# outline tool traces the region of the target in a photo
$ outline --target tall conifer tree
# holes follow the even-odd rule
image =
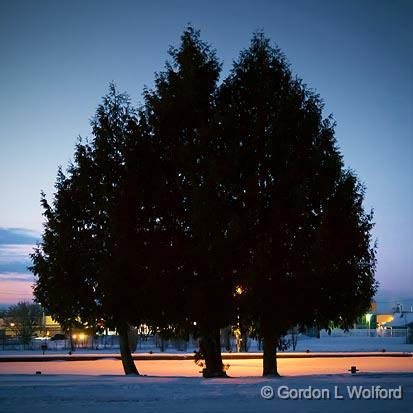
[[[218,104],[224,138],[232,149],[228,160],[235,172],[233,195],[241,218],[245,261],[243,286],[246,294],[239,301],[244,304],[243,312],[252,319],[264,345],[263,375],[277,375],[276,350],[281,338],[292,326],[316,324],[328,328],[330,321],[347,328],[363,310],[368,310],[370,300],[375,291],[374,276],[375,252],[370,236],[372,215],[364,213],[362,205],[363,192],[354,175],[345,171],[334,137],[334,124],[330,118],[323,119],[321,99],[294,77],[280,50],[270,46],[268,39],[258,32],[252,39],[250,47],[242,52],[220,90]]]

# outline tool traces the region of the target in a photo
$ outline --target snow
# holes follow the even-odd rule
[[[413,323],[413,312],[394,312],[393,315],[394,319],[386,324],[387,326],[400,327],[404,327],[412,323]]]
[[[265,379],[261,377],[262,359],[225,359],[235,353],[224,355],[224,362],[229,364],[229,379],[204,379],[200,377],[200,367],[196,366],[193,360],[176,360],[178,355],[192,355],[171,349],[162,355],[167,360],[155,360],[161,355],[138,352],[137,356],[147,356],[155,359],[136,361],[139,371],[146,376],[138,377],[124,377],[117,349],[95,350],[78,349],[73,355],[86,357],[97,356],[99,360],[89,361],[56,361],[6,362],[1,360],[11,356],[29,356],[33,359],[42,355],[40,351],[0,351],[0,405],[0,412],[15,413],[60,412],[91,413],[192,412],[277,412],[336,412],[360,411],[364,413],[377,412],[412,412],[413,388],[413,357],[399,353],[402,357],[391,357],[391,351],[412,353],[413,345],[405,343],[405,337],[373,337],[340,334],[329,336],[323,335],[321,339],[300,337],[296,352],[281,353],[277,363],[283,378]],[[283,400],[278,397],[277,390],[282,384],[294,389],[306,388],[327,389],[333,394],[336,385],[341,394],[346,394],[346,386],[359,385],[371,387],[379,385],[383,388],[398,388],[401,384],[403,391],[403,400],[351,400],[348,396],[341,400]],[[264,400],[259,393],[264,385],[271,386],[277,395],[271,400]],[[56,351],[47,351],[45,355],[58,356],[68,355],[61,349]],[[347,371],[353,365],[360,370],[353,376]],[[303,355],[306,358],[290,358]],[[248,354],[257,357],[261,354]],[[349,351],[363,352],[358,354]]]
[[[412,412],[413,384],[413,373],[403,374],[372,374],[303,376],[266,379],[255,377],[228,379],[216,379],[161,377],[89,376],[65,375],[0,375],[0,411],[11,413],[45,413],[50,412],[69,413],[107,413],[182,412],[224,412],[228,413],[263,412],[332,412],[339,413],[353,410],[365,413],[397,411],[397,412]],[[278,397],[277,392],[281,384],[293,388],[307,388],[310,384],[312,388],[329,389],[333,395],[334,385],[338,387],[341,394],[345,395],[343,400],[283,400]],[[403,390],[403,400],[351,400],[346,394],[346,386],[354,385],[373,386],[379,385],[385,388],[396,388],[401,385]],[[263,385],[271,386],[276,394],[273,399],[265,400],[259,395]]]
[[[381,351],[384,349],[390,351],[413,352],[413,344],[406,344],[406,332],[401,335],[390,337],[377,336],[375,330],[371,331],[372,336],[368,336],[367,330],[360,331],[350,330],[347,334],[341,330],[334,330],[332,334],[328,335],[325,331],[321,331],[321,338],[310,337],[303,335],[299,335],[296,351],[304,352],[308,350],[312,352],[351,351]],[[176,350],[173,346],[168,347],[164,353],[161,353],[159,347],[140,344],[135,351],[138,354],[151,352],[165,354],[185,354],[185,352]],[[110,354],[119,353],[119,347],[116,345],[105,348],[100,346],[99,350],[94,349],[78,348],[74,354]],[[46,354],[68,354],[68,348],[64,349],[64,341],[49,341]],[[0,345],[0,355],[18,354],[23,355],[42,354],[40,346],[35,350],[2,350]],[[254,340],[249,340],[249,352],[254,352],[258,351],[258,343]],[[196,349],[195,345],[187,349],[188,353]],[[293,352],[291,348],[285,352]]]
[[[367,336],[352,335],[350,333],[347,335],[338,336],[325,334],[319,339],[313,337],[309,338],[305,336],[300,336],[297,346],[297,351],[305,351],[308,349],[311,351],[381,351],[384,349],[387,351],[413,352],[413,344],[406,344],[406,337],[404,336],[393,337]]]

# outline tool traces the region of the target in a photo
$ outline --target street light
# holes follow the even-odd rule
[[[15,328],[14,330],[15,324],[16,323],[12,322],[9,324],[12,331],[12,333],[10,337],[12,338],[10,339],[17,339],[18,335],[17,331],[16,330]]]
[[[238,295],[239,296],[243,294],[245,290],[242,286],[241,287],[240,285],[236,287],[234,294],[236,296]]]
[[[366,315],[366,319],[368,323],[369,327],[369,337],[371,334],[371,322],[372,314],[368,313]]]

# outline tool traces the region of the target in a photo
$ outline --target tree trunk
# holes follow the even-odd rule
[[[133,328],[129,327],[127,331],[128,337],[128,341],[130,349],[132,353],[135,352],[138,342],[138,337],[137,330]]]
[[[231,352],[232,351],[231,342],[231,326],[229,326],[224,329],[224,332],[225,348],[227,352]]]
[[[263,336],[263,376],[280,377],[277,369],[277,347],[279,339],[278,335],[272,333],[265,333]]]
[[[126,375],[140,375],[136,367],[131,353],[131,349],[129,344],[128,333],[128,329],[129,327],[125,324],[118,328],[119,339],[120,349],[121,358],[125,374]]]
[[[74,352],[75,349],[74,346],[72,332],[71,328],[70,330],[69,328],[69,335],[70,349],[70,353]]]
[[[200,346],[201,353],[203,354],[205,361],[205,367],[203,370],[203,377],[207,378],[218,377],[226,377],[227,375],[223,369],[223,365],[221,353],[220,336],[220,332],[219,328],[205,327],[201,329]]]
[[[242,324],[240,329],[241,335],[241,346],[240,351],[243,352],[248,352],[248,331]]]

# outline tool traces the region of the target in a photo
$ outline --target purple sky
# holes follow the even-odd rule
[[[366,209],[374,208],[379,251],[377,278],[381,284],[377,300],[385,306],[392,306],[397,299],[413,305],[412,184],[413,116],[411,71],[413,66],[413,1],[293,1],[158,1],[148,2],[126,1],[80,1],[60,2],[39,0],[0,2],[0,114],[0,192],[3,196],[0,205],[0,303],[9,303],[29,296],[32,277],[27,271],[27,255],[41,231],[42,217],[39,201],[41,188],[51,195],[58,165],[66,166],[71,157],[77,136],[90,134],[89,120],[110,81],[115,81],[120,89],[130,93],[135,103],[139,103],[143,85],[153,85],[154,72],[163,68],[168,46],[179,42],[179,37],[188,21],[201,30],[202,38],[212,43],[224,64],[223,77],[241,49],[247,46],[253,31],[262,29],[286,53],[294,72],[325,98],[327,114],[332,112],[337,122],[336,135],[347,165],[355,170],[367,186]]]

